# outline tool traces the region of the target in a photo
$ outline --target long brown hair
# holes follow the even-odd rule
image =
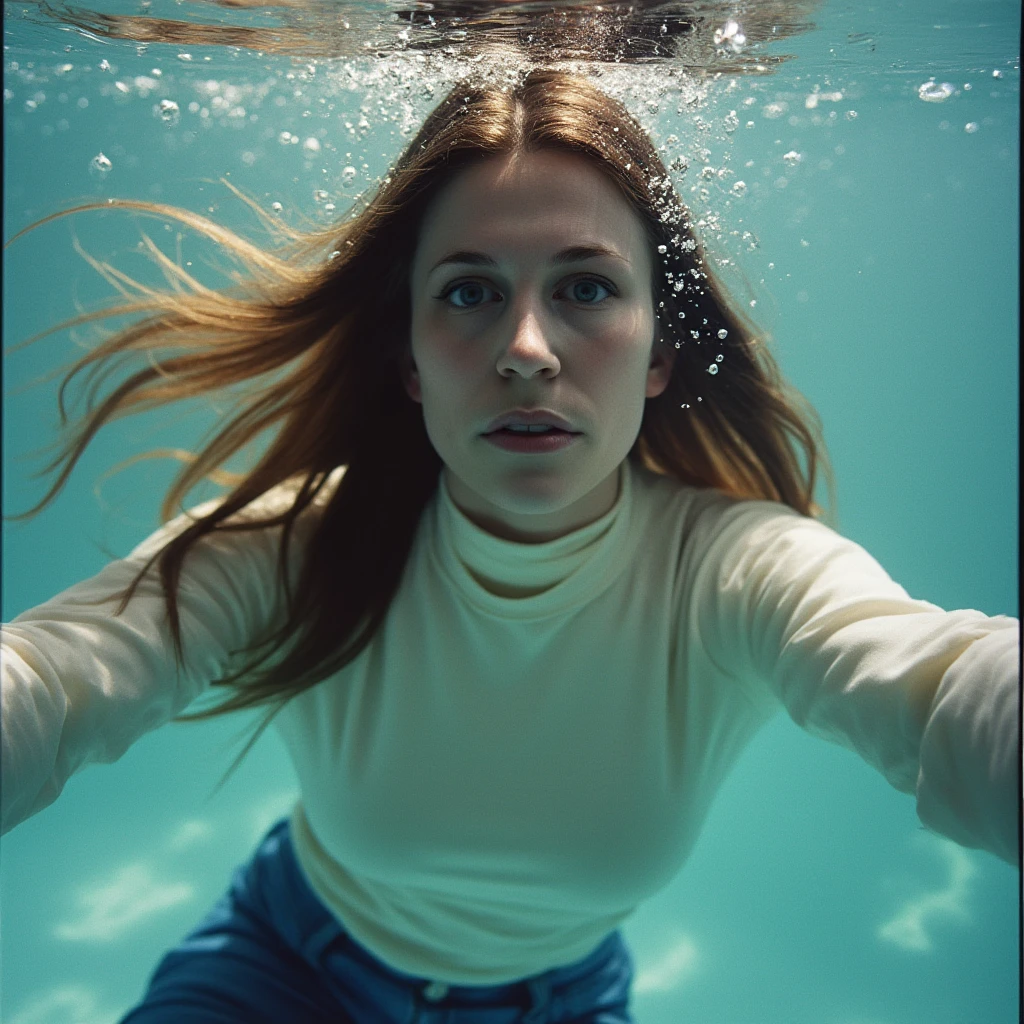
[[[251,470],[235,476],[220,505],[196,518],[154,556],[122,597],[121,612],[145,573],[157,560],[178,660],[183,654],[176,592],[187,553],[215,531],[281,528],[278,584],[284,589],[286,614],[279,627],[246,650],[243,668],[211,683],[232,690],[217,706],[177,717],[184,722],[266,704],[270,710],[229,773],[286,701],[346,666],[365,648],[384,618],[400,580],[423,509],[436,488],[441,462],[428,440],[420,408],[403,392],[399,369],[410,322],[409,270],[423,213],[440,188],[463,167],[492,155],[547,149],[567,150],[593,163],[617,185],[644,225],[655,265],[652,290],[661,343],[677,350],[667,391],[648,402],[631,458],[684,484],[784,503],[808,516],[819,512],[813,496],[819,474],[829,475],[817,419],[798,395],[789,390],[755,329],[727,299],[651,140],[623,106],[585,79],[554,70],[532,70],[511,88],[465,80],[432,112],[362,213],[326,230],[298,233],[253,205],[285,243],[271,253],[202,217],[173,207],[124,200],[78,208],[129,208],[185,223],[233,254],[249,271],[232,289],[209,291],[149,242],[172,288],[146,289],[109,265],[88,258],[129,300],[113,308],[81,315],[63,326],[125,314],[147,314],[76,361],[59,392],[64,426],[64,391],[85,370],[92,399],[48,468],[56,480],[30,516],[54,499],[98,428],[116,417],[203,394],[243,394],[210,442],[183,465],[163,501],[162,517],[169,520],[191,490],[258,439],[271,438]],[[303,548],[297,583],[289,590],[285,569],[297,520],[316,498],[322,506]],[[294,487],[288,507],[241,520],[235,513],[286,481]],[[132,353],[144,353],[147,365],[98,398],[103,381]],[[347,467],[335,489],[326,485],[332,469]]]

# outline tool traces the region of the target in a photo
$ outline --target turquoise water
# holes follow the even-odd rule
[[[699,106],[642,111],[647,125],[689,160],[682,195],[714,225],[705,235],[752,315],[771,332],[784,371],[820,411],[836,470],[840,530],[868,548],[910,593],[945,607],[1017,614],[1019,9],[1015,2],[912,2],[900,4],[827,4],[814,16],[818,27],[777,47],[796,56],[772,75],[711,81]],[[693,857],[661,896],[640,908],[624,929],[637,961],[634,1009],[640,1024],[1008,1024],[1018,1011],[1018,872],[990,856],[940,841],[919,829],[912,802],[857,759],[779,719],[759,735],[724,787]],[[5,240],[35,219],[84,199],[117,196],[175,202],[248,230],[255,222],[216,180],[223,175],[261,201],[282,203],[285,216],[321,219],[384,171],[403,143],[402,124],[371,109],[359,128],[363,89],[379,99],[389,84],[366,73],[240,52],[152,44],[146,51],[26,22],[10,4],[5,25]],[[234,718],[152,732],[113,766],[91,767],[70,781],[59,801],[5,837],[2,844],[2,1020],[7,1024],[109,1024],[137,1000],[158,957],[204,914],[262,833],[295,799],[295,779],[277,736],[267,733],[229,784],[210,797],[249,719]],[[86,457],[58,502],[32,523],[4,525],[3,617],[7,619],[101,567],[152,531],[169,468],[148,462],[94,486],[108,467],[144,447],[191,445],[210,421],[202,409],[113,426]],[[142,226],[174,251],[176,230],[106,212],[46,226],[5,251],[3,311],[7,346],[111,293],[72,249],[73,231],[89,252],[146,278],[146,263],[133,252]],[[53,384],[20,389],[70,357],[82,331],[7,356],[4,389],[4,511],[19,512],[43,493],[24,456],[50,439],[56,416]],[[181,257],[214,284],[208,249],[185,237]],[[657,68],[629,72],[649,91],[658,87]],[[168,97],[180,105],[177,120],[153,112]],[[420,117],[431,103],[416,92],[408,118]],[[101,152],[112,166],[105,174],[90,167]],[[701,146],[713,173],[701,177]]]

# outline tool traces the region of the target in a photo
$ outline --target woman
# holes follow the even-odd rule
[[[298,1021],[627,1022],[631,964],[617,926],[675,875],[693,845],[716,789],[756,731],[782,708],[806,729],[853,748],[916,802],[926,828],[1016,861],[1017,622],[941,608],[909,598],[864,551],[815,520],[814,488],[823,457],[816,427],[715,279],[652,144],[624,109],[581,79],[541,70],[509,90],[465,82],[434,111],[363,214],[275,258],[193,215],[176,213],[249,263],[252,286],[234,295],[206,292],[157,252],[172,283],[193,285],[189,294],[144,292],[120,311],[151,315],[83,358],[77,369],[104,369],[125,352],[150,353],[150,363],[99,403],[68,442],[50,500],[97,429],[116,413],[246,385],[245,402],[170,490],[166,519],[192,486],[273,426],[266,452],[225,496],[171,522],[126,558],[4,628],[4,830],[46,806],[81,763],[111,759],[215,685],[231,695],[195,718],[264,704],[286,739],[302,792],[290,818],[276,825],[206,920],[161,962],[130,1022]]]

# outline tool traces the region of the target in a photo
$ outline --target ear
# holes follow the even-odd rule
[[[412,355],[411,344],[405,343],[399,357],[399,367],[402,383],[406,392],[414,402],[421,403],[422,397],[419,378]]]
[[[671,375],[675,357],[675,351],[663,340],[656,338],[652,347],[651,356],[647,375],[645,397],[652,398],[661,395],[667,388]]]

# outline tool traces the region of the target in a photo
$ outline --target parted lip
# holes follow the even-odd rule
[[[540,409],[518,409],[503,414],[492,421],[483,433],[487,434],[511,426],[538,425],[545,425],[557,428],[572,433],[579,433],[574,431],[568,421],[561,416],[548,410]]]

